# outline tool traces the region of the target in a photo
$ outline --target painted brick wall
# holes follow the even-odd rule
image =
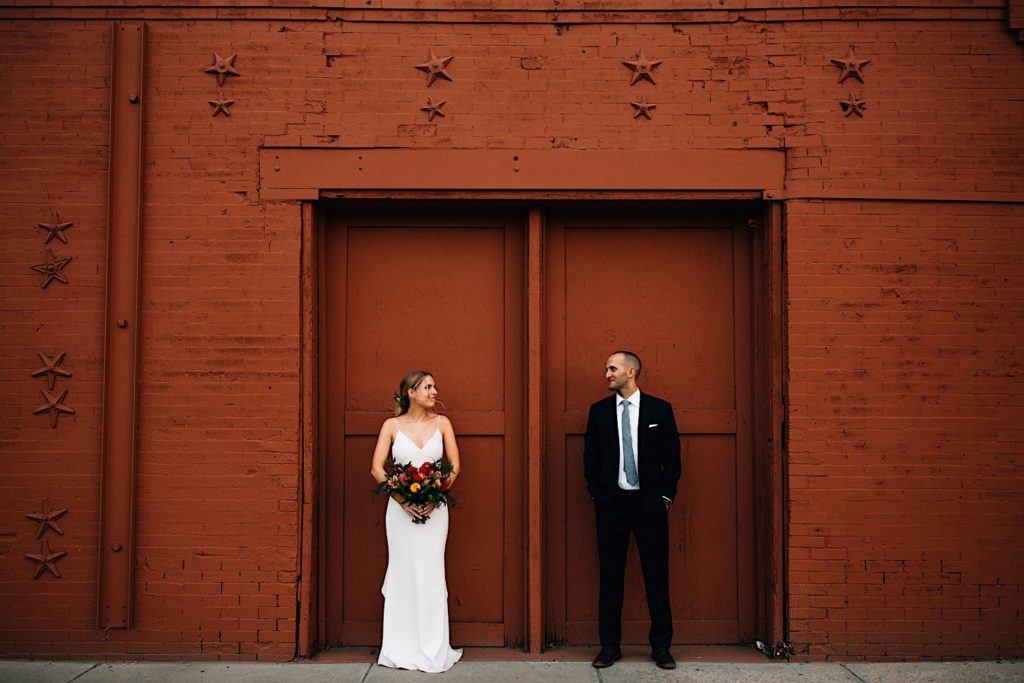
[[[176,63],[195,54],[186,25],[152,31],[146,106],[146,151],[138,458],[134,628],[128,631],[94,629],[104,305],[109,26],[108,22],[8,22],[2,25],[4,82],[3,141],[3,456],[0,591],[5,606],[0,631],[3,652],[24,655],[253,659],[289,659],[294,656],[298,538],[298,206],[286,204],[262,205],[256,194],[256,149],[270,113],[248,124],[239,116],[223,128],[209,116],[213,77]],[[46,382],[29,375],[42,364],[36,352],[66,352],[68,403],[76,412],[51,429],[45,415],[32,415]],[[39,552],[38,525],[24,516],[40,509],[44,495],[53,507],[69,509],[60,522],[65,536],[45,535],[53,549],[69,553],[55,564],[63,578],[32,581],[32,565],[22,555]],[[41,276],[28,268],[46,258],[39,222],[50,222],[53,209],[75,224],[66,231],[69,244],[49,243],[58,258],[73,256],[64,271],[69,283],[40,288]],[[195,85],[181,87],[182,74]]]
[[[93,629],[98,506],[99,422],[102,399],[102,349],[109,93],[107,89],[109,28],[99,23],[77,22],[27,24],[7,21],[0,24],[0,61],[2,72],[0,178],[0,286],[2,290],[0,382],[0,596],[3,605],[0,636],[5,652],[24,653],[21,642],[32,641],[29,651],[49,652],[69,649],[69,640],[104,638]],[[57,522],[65,535],[49,530],[44,537],[54,550],[69,553],[55,564],[63,577],[58,582],[48,575],[32,582],[34,566],[23,554],[40,552],[39,525],[24,515],[42,510],[44,496],[52,508],[69,510]],[[67,354],[63,366],[73,377],[57,380],[54,395],[68,389],[65,402],[76,414],[60,416],[57,429],[51,429],[48,416],[31,414],[46,401],[40,391],[49,388],[45,378],[30,375],[43,365],[38,353]],[[46,262],[49,249],[57,259],[73,258],[62,270],[68,286],[56,281],[41,290],[42,276],[29,266]],[[55,238],[45,245],[46,234],[36,223],[73,222],[64,232],[67,244]]]
[[[1024,390],[1022,338],[1024,267],[1024,227],[1020,206],[808,201],[787,206],[789,284],[790,400],[789,485],[790,489],[789,612],[792,641],[809,646],[812,658],[1010,657],[1022,652],[1021,614],[1024,609],[1024,552],[1021,545],[1024,431],[1021,426]]]
[[[685,11],[566,16],[346,9],[328,11],[296,3],[287,8],[184,9],[173,6],[7,7],[0,14],[0,335],[0,601],[0,651],[18,655],[191,657],[288,659],[295,654],[299,459],[299,204],[260,200],[257,150],[263,144],[363,147],[654,149],[785,148],[791,192],[900,192],[933,200],[957,193],[1024,193],[1022,47],[1007,29],[1006,14],[978,1],[951,8],[882,6],[839,10],[767,3],[763,11],[732,3]],[[787,202],[790,315],[790,636],[810,659],[1021,655],[1020,461],[1021,203],[793,201]],[[135,630],[103,633],[94,629],[105,246],[109,20],[114,18],[148,21],[140,402]],[[41,402],[38,351],[67,352],[67,403],[77,411],[54,428],[31,410]],[[65,535],[48,534],[64,578],[30,581],[37,525],[23,516],[41,509],[42,498],[69,511],[60,521]],[[41,277],[28,267],[45,260],[47,247],[74,260],[64,270],[71,284],[39,289]],[[658,83],[630,86],[623,62],[641,49],[664,63],[654,72]],[[420,65],[431,51],[455,55],[449,81],[426,88]],[[235,55],[239,76],[219,87],[208,67],[215,53]],[[835,65],[852,45],[866,80],[838,83]],[[72,222],[67,244],[41,242],[55,211]],[[853,95],[868,102],[863,117],[842,115],[838,101]],[[658,105],[649,121],[632,117],[639,94]],[[427,121],[426,96],[445,101],[446,117]],[[229,116],[211,116],[210,99],[234,99]]]

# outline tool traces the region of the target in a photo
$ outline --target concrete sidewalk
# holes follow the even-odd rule
[[[97,683],[102,682],[195,683],[381,683],[421,681],[442,681],[456,683],[490,681],[581,683],[633,683],[687,681],[707,683],[767,683],[795,681],[802,683],[923,683],[928,682],[987,683],[1024,682],[1024,660],[1000,662],[910,663],[824,663],[800,664],[768,662],[761,663],[681,662],[675,671],[661,671],[648,661],[625,661],[598,672],[586,662],[484,661],[462,661],[445,674],[434,675],[390,669],[367,663],[326,663],[304,662],[281,664],[198,662],[167,663],[151,662],[123,662],[0,661],[0,683]]]

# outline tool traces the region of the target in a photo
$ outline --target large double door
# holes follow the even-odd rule
[[[526,372],[526,212],[487,206],[458,211],[421,205],[413,209],[329,210],[324,221],[321,267],[321,380],[323,444],[320,531],[320,644],[373,645],[380,643],[381,584],[387,560],[383,501],[370,501],[369,461],[377,433],[401,376],[412,368],[435,372],[440,397],[457,431],[464,465],[446,553],[453,644],[513,646],[525,640],[528,602],[527,550],[531,543],[542,547],[543,632],[546,643],[596,643],[597,556],[591,503],[582,481],[582,438],[588,405],[606,393],[602,367],[610,351],[628,347],[644,359],[641,389],[670,400],[676,408],[684,463],[679,499],[671,512],[670,541],[673,610],[677,643],[747,642],[753,638],[755,612],[753,447],[751,441],[751,243],[748,207],[689,207],[671,212],[545,210],[541,288],[542,372],[532,378]],[[539,509],[530,509],[525,431],[527,386],[539,382],[543,404],[542,499]],[[647,618],[638,561],[631,549],[623,630],[627,642],[646,643]],[[529,520],[539,516],[543,539],[528,538]]]

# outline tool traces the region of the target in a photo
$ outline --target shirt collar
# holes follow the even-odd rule
[[[616,406],[621,406],[622,401],[625,400],[629,402],[632,406],[638,409],[640,402],[640,396],[641,392],[638,388],[633,394],[628,397],[624,399],[620,394],[616,393]]]

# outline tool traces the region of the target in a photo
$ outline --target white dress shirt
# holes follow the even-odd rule
[[[639,388],[630,396],[625,398],[615,393],[617,422],[619,441],[619,452],[618,485],[623,490],[639,490],[639,456],[638,445],[639,423],[640,393]],[[624,467],[624,457],[622,445],[622,431],[624,427],[622,417],[623,411],[622,402],[626,400],[629,404],[629,422],[628,427],[632,436],[633,454],[638,476],[638,485],[631,485],[627,483]]]

